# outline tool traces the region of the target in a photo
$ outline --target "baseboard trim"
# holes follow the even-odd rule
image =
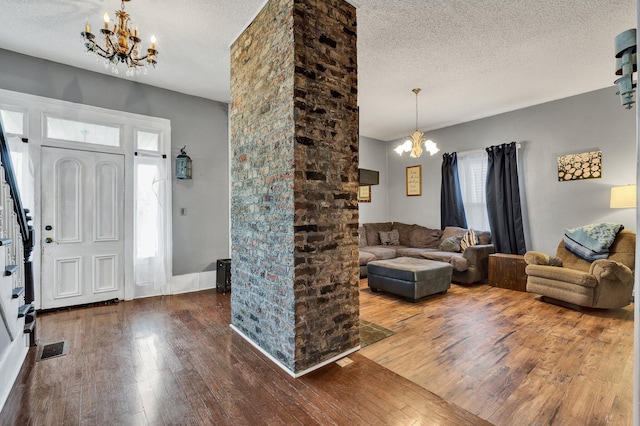
[[[202,291],[207,290],[215,290],[216,288],[215,284],[214,286],[209,286],[196,289],[190,289],[184,290],[177,292],[171,293],[171,295],[175,295],[184,294]]]
[[[248,342],[293,378],[298,378],[347,356],[361,349],[361,346],[359,345],[338,355],[309,368],[299,372],[292,371],[266,351],[231,323],[230,328],[237,333]]]

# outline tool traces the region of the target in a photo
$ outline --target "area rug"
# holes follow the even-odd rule
[[[361,348],[363,348],[395,334],[396,333],[392,331],[383,327],[364,320],[360,320],[360,344]]]

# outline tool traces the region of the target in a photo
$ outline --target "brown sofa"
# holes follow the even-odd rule
[[[634,277],[636,234],[626,230],[621,230],[617,235],[609,250],[608,258],[589,262],[576,256],[565,248],[564,241],[560,241],[555,258],[539,252],[530,251],[525,254],[527,281],[527,291],[539,294],[549,299],[568,303],[574,305],[592,308],[609,309],[621,308],[628,305],[632,299]]]
[[[418,225],[413,225],[396,222],[384,222],[382,223],[367,223],[359,228],[360,238],[360,251],[359,260],[361,277],[366,277],[367,271],[366,265],[373,260],[381,260],[402,257],[422,258],[449,263],[453,268],[452,281],[465,284],[475,283],[486,279],[488,275],[488,256],[495,252],[489,232],[477,231],[478,244],[467,248],[463,251],[458,252],[442,250],[443,242],[454,237],[462,238],[468,229],[453,227],[448,227],[443,230],[429,228]],[[380,232],[386,233],[397,229],[398,238],[397,245],[382,244],[380,237]]]

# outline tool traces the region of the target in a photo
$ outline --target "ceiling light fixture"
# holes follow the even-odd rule
[[[400,155],[404,152],[410,152],[410,157],[415,158],[420,157],[423,151],[422,146],[423,142],[425,144],[425,148],[432,156],[440,150],[433,141],[424,139],[424,133],[418,130],[418,95],[421,91],[420,87],[412,90],[416,96],[416,126],[415,131],[411,134],[410,139],[406,140],[403,144],[399,145],[395,148],[395,152]]]
[[[633,75],[637,70],[637,58],[636,35],[636,29],[630,29],[617,35],[615,39],[615,44],[616,70],[615,74],[621,76],[614,83],[618,85],[619,90],[616,94],[620,96],[622,106],[627,109],[631,109],[634,103],[633,97],[636,84],[633,80]]]
[[[121,10],[115,12],[116,16],[112,29],[109,28],[110,20],[108,13],[104,13],[104,27],[100,31],[104,38],[104,48],[96,43],[95,35],[91,33],[91,28],[87,18],[85,29],[81,34],[85,42],[87,53],[94,52],[100,57],[105,58],[104,65],[107,70],[111,64],[111,69],[114,74],[119,74],[117,65],[124,62],[127,66],[126,76],[139,75],[142,69],[147,74],[147,64],[156,67],[156,59],[158,52],[155,48],[156,36],[151,36],[151,45],[145,56],[140,56],[140,46],[141,40],[138,36],[138,29],[134,25],[129,15],[124,11],[126,2],[131,0],[122,0]]]

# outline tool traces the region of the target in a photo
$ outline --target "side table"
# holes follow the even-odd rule
[[[496,287],[526,292],[526,277],[525,270],[526,264],[522,255],[505,254],[501,253],[497,253],[489,255],[488,266],[488,284]]]

